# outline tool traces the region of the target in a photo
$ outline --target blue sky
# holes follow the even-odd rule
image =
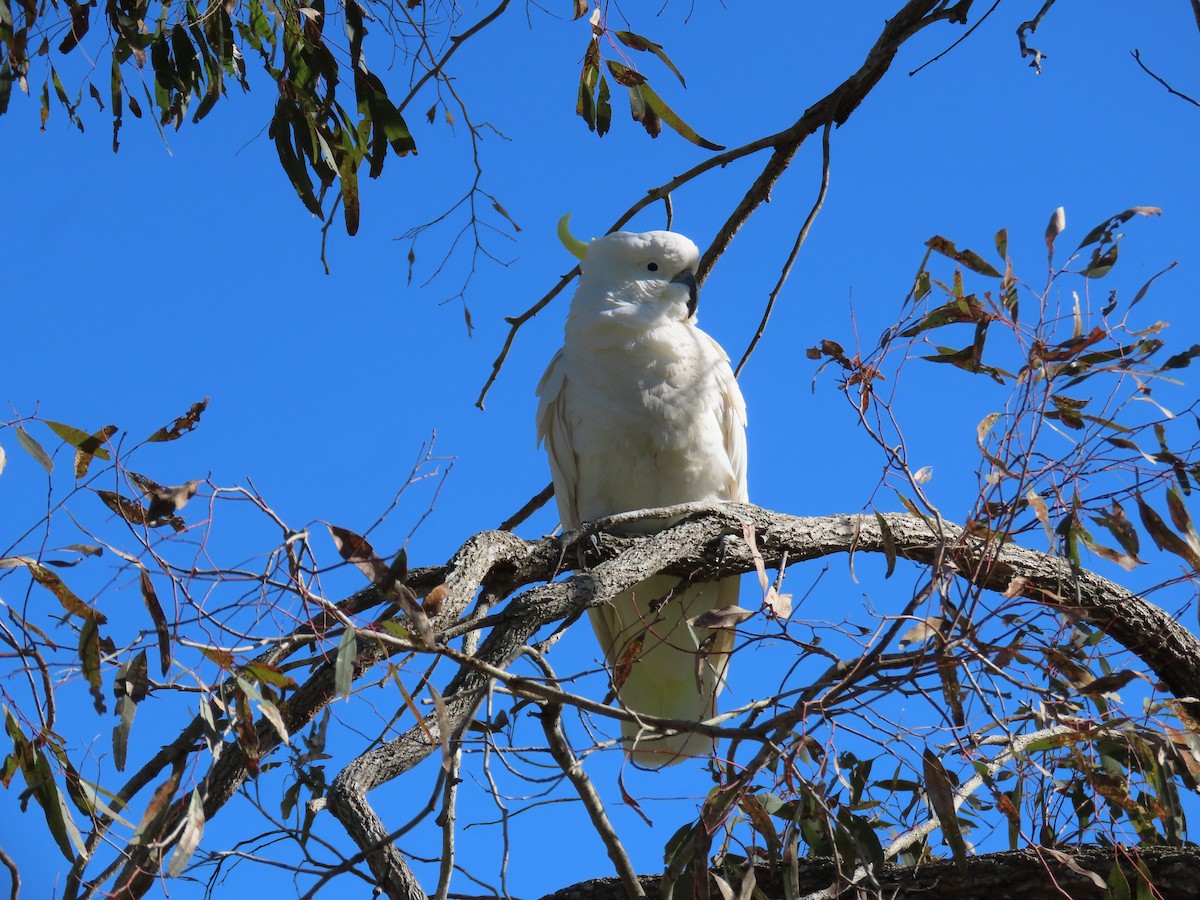
[[[554,239],[554,222],[567,210],[580,237],[600,233],[645,191],[707,156],[668,131],[653,142],[616,107],[614,129],[600,141],[571,112],[588,26],[532,12],[513,15],[461,50],[453,69],[472,118],[495,126],[482,141],[483,186],[523,229],[488,245],[507,265],[481,262],[464,295],[475,330],[464,327],[461,252],[425,288],[459,225],[430,229],[413,244],[397,237],[452,205],[471,183],[470,150],[463,127],[410,115],[420,155],[389,160],[382,180],[364,184],[361,233],[329,232],[330,275],[321,270],[319,227],[295,198],[265,133],[274,86],[251,66],[252,93],[223,101],[204,123],[161,138],[150,121],[127,118],[115,156],[107,116],[85,105],[86,134],[79,134],[57,107],[41,133],[36,99],[16,96],[1,123],[9,165],[0,393],[6,419],[37,415],[90,430],[116,423],[134,444],[205,396],[213,398],[199,428],[180,441],[139,450],[134,467],[165,484],[207,477],[220,486],[252,484],[293,529],[333,522],[363,532],[386,510],[433,434],[435,459],[371,539],[382,550],[400,545],[432,504],[407,546],[413,565],[442,563],[468,535],[497,525],[549,480],[545,460],[534,444],[534,386],[560,339],[565,297],[524,327],[483,411],[473,406],[513,315],[528,307],[574,264]],[[869,504],[883,465],[827,374],[816,383],[803,351],[825,337],[869,348],[897,315],[930,236],[939,233],[990,256],[994,231],[1007,226],[1018,270],[1041,279],[1045,222],[1058,205],[1067,208],[1066,248],[1108,215],[1138,204],[1163,207],[1163,217],[1129,222],[1120,271],[1125,296],[1174,259],[1181,262],[1138,307],[1145,324],[1164,318],[1179,349],[1194,343],[1200,196],[1195,158],[1200,114],[1139,71],[1130,50],[1183,91],[1200,94],[1195,24],[1184,2],[1139,13],[1113,1],[1053,10],[1033,42],[1048,54],[1041,76],[1020,59],[1013,30],[1041,4],[1004,4],[965,43],[911,78],[906,74],[946,47],[960,30],[935,27],[909,44],[878,88],[833,139],[830,193],[763,341],[741,378],[750,413],[750,497],[761,505],[800,515],[859,511]],[[668,4],[661,15],[634,19],[632,28],[663,44],[689,81],[683,92],[655,62],[643,66],[663,95],[703,136],[730,147],[786,125],[857,66],[890,8],[749,4]],[[739,358],[793,238],[817,191],[821,148],[814,138],[726,255],[701,294],[700,324]],[[935,466],[930,491],[949,519],[957,518],[975,491],[975,426],[991,409],[980,379],[909,365],[897,405],[915,463]],[[614,813],[631,831],[638,868],[653,870],[665,841],[708,787],[699,769],[637,778],[639,796],[675,797],[648,832],[627,809]],[[3,428],[7,465],[0,477],[0,549],[30,553],[37,546],[13,541],[46,510],[46,480]],[[674,226],[704,247],[758,170],[755,156],[676,194]],[[552,853],[512,859],[507,888],[528,898],[609,870],[601,849],[585,835]],[[51,896],[61,858],[39,834],[38,811],[18,813],[12,790],[0,793],[0,819],[25,826],[0,832],[0,846],[27,864],[28,896]],[[278,536],[251,516],[224,514],[209,548],[227,563],[262,564]],[[113,718],[95,716],[83,691],[64,731],[102,763]],[[105,586],[106,603],[139,606],[136,589],[109,558],[71,577]],[[813,597],[813,619],[852,617],[866,590],[846,579]],[[563,821],[551,806],[513,820],[513,835],[540,842]],[[587,628],[575,628],[556,650],[564,670],[595,653]],[[469,851],[498,857],[498,826],[464,835]],[[231,883],[280,885],[279,875],[244,863]],[[399,700],[381,688],[361,699],[382,722]],[[553,529],[556,517],[546,509],[520,530],[532,538]],[[752,668],[736,659],[732,690],[745,699],[750,689]],[[475,787],[463,801],[482,820],[498,816]],[[0,581],[0,599],[15,606],[25,590],[11,577]],[[661,205],[640,214],[634,228],[662,228]],[[792,575],[797,596],[818,577],[815,570]],[[383,789],[402,799],[424,791],[409,783]],[[330,777],[354,749],[350,741],[329,764]],[[50,544],[81,540],[65,523]],[[199,888],[178,883],[170,896],[199,896]],[[49,450],[57,445],[47,431],[30,427]],[[876,506],[899,508],[885,491]]]

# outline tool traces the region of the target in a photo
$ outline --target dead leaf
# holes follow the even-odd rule
[[[1108,886],[1106,880],[1097,873],[1083,868],[1072,855],[1046,846],[1038,847],[1039,852],[1047,855],[1057,860],[1069,870],[1076,874],[1089,879],[1099,888],[1104,891]]]
[[[620,657],[612,667],[610,674],[611,684],[611,691],[605,699],[606,704],[613,700],[631,673],[633,664],[641,654],[644,643],[642,635],[630,640],[625,647]]]
[[[733,605],[710,609],[688,620],[688,624],[697,628],[720,629],[731,629],[755,615],[755,612]]]
[[[146,512],[147,524],[153,524],[160,520],[172,515],[183,508],[191,498],[196,495],[200,482],[192,480],[177,486],[163,487],[149,492],[150,503]]]
[[[372,584],[378,584],[387,577],[389,567],[376,554],[371,544],[363,537],[348,529],[326,523],[329,532],[339,553],[344,560],[353,564],[367,577]]]
[[[908,630],[898,639],[899,646],[903,648],[910,644],[923,644],[931,637],[938,633],[945,620],[941,617],[935,616],[928,616]]]
[[[427,616],[437,616],[441,611],[445,601],[450,595],[450,590],[444,583],[438,585],[431,590],[422,601],[422,607]]]

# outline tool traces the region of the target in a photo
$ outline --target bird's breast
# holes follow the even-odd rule
[[[563,353],[566,370],[564,409],[572,435],[578,473],[578,513],[584,522],[630,510],[697,501],[733,499],[729,486],[734,480],[721,426],[722,400],[715,367],[729,365],[704,336],[681,322],[679,327],[645,334],[635,340],[603,346],[567,345]]]

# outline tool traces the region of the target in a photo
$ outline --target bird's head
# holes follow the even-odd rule
[[[642,329],[666,321],[690,321],[696,313],[698,298],[696,275],[700,251],[690,239],[674,232],[652,231],[643,233],[617,232],[596,238],[586,244],[571,236],[564,218],[560,223],[559,232],[565,246],[580,259],[581,278],[572,305],[572,315],[598,316]]]

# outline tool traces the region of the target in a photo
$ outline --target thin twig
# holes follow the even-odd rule
[[[511,348],[517,332],[523,324],[534,317],[552,301],[579,273],[579,267],[575,266],[572,270],[560,278],[559,282],[545,295],[531,307],[516,317],[505,317],[510,329],[499,354],[493,362],[491,373],[485,383],[475,404],[477,408],[484,410],[484,400],[491,386],[495,382]]]
[[[404,110],[424,85],[428,81],[439,74],[457,50],[469,39],[497,18],[506,8],[511,0],[501,0],[500,4],[491,12],[462,34],[450,37],[451,45],[450,49],[413,85],[408,94],[397,107],[400,112]]]
[[[818,196],[800,230],[775,286],[771,292],[758,329],[747,347],[735,370],[735,378],[740,376],[741,372],[764,333],[778,297],[789,276],[799,252],[805,241],[812,225],[823,206],[829,184],[830,162],[830,133],[832,124],[830,120],[824,127],[822,137],[822,173]]]
[[[972,25],[957,39],[945,49],[908,73],[910,77],[914,76],[926,67],[938,61],[952,51],[969,37],[997,8],[1002,0],[995,0],[992,6]]]
[[[552,482],[528,501],[514,514],[500,524],[499,531],[511,531],[526,520],[546,503],[554,494],[554,486]]]
[[[1134,49],[1131,54],[1134,59],[1144,72],[1160,83],[1169,93],[1180,98],[1193,105],[1200,107],[1200,102],[1174,88],[1164,79],[1148,68],[1142,61],[1138,50]],[[1198,15],[1200,17],[1200,0],[1193,0],[1197,3]]]

